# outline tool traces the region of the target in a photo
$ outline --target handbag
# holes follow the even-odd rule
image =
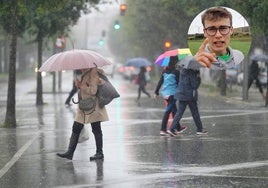
[[[86,142],[84,141],[89,140],[89,133],[88,128],[84,125],[80,133],[78,141],[79,143]]]
[[[96,99],[92,97],[91,97],[84,99],[80,99],[79,102],[78,107],[79,105],[80,110],[86,111],[88,115],[89,114],[90,114],[94,112],[95,111],[96,103]]]
[[[98,73],[100,77],[103,81],[103,83],[99,85],[98,86],[98,90],[97,95],[100,109],[101,108],[102,108],[106,105],[110,103],[114,98],[116,98],[120,97],[120,95],[115,88],[111,83],[107,77],[103,74],[99,72]]]
[[[81,91],[79,91],[78,94],[78,102],[75,102],[72,97],[72,101],[74,104],[78,104],[79,109],[85,112],[84,113],[84,114],[88,114],[86,115],[93,113],[95,111],[96,103],[96,97],[90,97],[83,99],[82,99],[81,95]],[[89,69],[89,70],[85,72],[82,76],[81,81],[82,82],[85,76],[90,73],[92,69]],[[85,113],[86,112],[88,113]]]

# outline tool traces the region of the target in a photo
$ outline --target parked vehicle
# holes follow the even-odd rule
[[[123,66],[119,67],[119,71],[118,69],[119,72],[123,77],[124,78],[128,80],[132,81],[139,72],[139,68],[131,66],[127,66],[121,65]]]
[[[113,63],[111,65],[103,66],[102,69],[104,70],[105,74],[112,77],[112,79],[115,73],[115,71],[117,64],[118,63],[114,62],[112,58],[107,58]]]

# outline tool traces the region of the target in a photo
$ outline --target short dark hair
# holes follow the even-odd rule
[[[206,9],[206,11],[202,14],[201,19],[203,25],[205,28],[205,20],[214,21],[216,21],[221,18],[229,18],[230,22],[230,26],[232,26],[232,15],[226,8],[222,7],[213,7]]]

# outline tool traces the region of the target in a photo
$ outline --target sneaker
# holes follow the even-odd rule
[[[166,132],[161,130],[160,133],[161,136],[167,136],[169,134]]]
[[[178,135],[174,132],[170,130],[167,130],[167,133],[171,136],[175,136]]]
[[[197,131],[197,133],[195,134],[200,135],[207,135],[208,133],[208,131],[203,131],[205,130],[201,131]]]
[[[180,130],[175,130],[175,133],[178,134],[182,133],[188,128],[185,126],[181,126]]]

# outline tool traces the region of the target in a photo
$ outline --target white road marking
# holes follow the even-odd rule
[[[10,161],[6,163],[4,167],[0,170],[0,179],[4,174],[5,176],[5,174],[16,162],[17,161],[19,160],[22,155],[31,145],[34,141],[39,135],[40,134],[35,134],[37,135],[33,135],[32,139],[31,139],[22,146],[11,159]]]
[[[129,182],[137,182],[141,183],[141,181],[147,182],[150,181],[157,179],[157,180],[162,179],[181,177],[185,177],[185,179],[192,179],[193,176],[214,177],[226,177],[250,179],[268,179],[268,177],[247,176],[243,176],[218,174],[213,174],[213,172],[217,172],[229,170],[235,170],[260,167],[267,166],[268,166],[268,160],[264,161],[260,161],[232,164],[213,167],[188,167],[180,168],[178,167],[181,172],[175,173],[177,172],[172,172],[148,174],[144,174],[139,176],[135,176],[127,177],[116,179],[109,181],[93,184],[86,184],[65,186],[55,186],[54,188],[72,187],[73,188],[93,187],[100,186],[122,184]],[[143,164],[148,167],[148,164]]]
[[[268,110],[260,110],[258,111],[251,111],[235,113],[217,115],[201,116],[201,119],[210,119],[214,118],[229,117],[242,116],[258,114],[268,113]],[[131,125],[144,123],[157,123],[162,121],[162,119],[140,119],[138,116],[137,119],[121,119],[121,124],[123,124],[127,123],[127,125]],[[192,120],[192,116],[188,117],[182,118],[182,120]]]
[[[30,146],[39,135],[40,134],[37,134],[33,136],[32,139],[27,142],[26,143],[17,153],[12,157],[10,161],[6,163],[6,164],[0,171],[0,178],[17,162],[22,155]],[[267,110],[262,110],[258,111],[254,111],[238,113],[228,114],[219,115],[203,116],[200,118],[204,119],[221,117],[240,116],[257,114],[266,113],[268,112]],[[122,120],[125,122],[132,122],[131,124],[150,123],[156,122],[155,123],[162,121],[161,120],[161,119],[158,120],[154,119],[145,120],[137,119],[128,119],[126,120]],[[249,165],[250,167],[249,163],[241,163],[247,165],[244,167],[238,166],[242,164],[234,164],[237,166],[228,166],[224,168],[235,168],[233,169],[240,168],[245,168]],[[224,170],[219,166],[217,167],[212,168],[210,167],[206,167],[208,168],[204,173],[216,171],[219,169]],[[252,165],[256,167],[259,165],[268,165],[268,162],[266,161],[262,162],[256,162],[256,163]],[[195,172],[197,172],[199,168],[200,171],[204,170],[204,167],[193,167],[191,168],[195,168]],[[182,118],[182,120],[192,119],[192,117],[188,117],[186,118]]]

